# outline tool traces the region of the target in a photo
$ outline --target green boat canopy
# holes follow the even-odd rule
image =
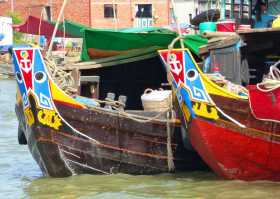
[[[65,33],[68,34],[72,35],[78,38],[83,38],[83,30],[90,27],[83,25],[79,23],[74,22],[70,20],[65,19],[64,22],[60,23],[58,27],[59,30],[64,31],[65,29]],[[51,24],[55,26],[56,22],[51,22]]]
[[[195,55],[199,56],[199,48],[204,45],[208,42],[208,39],[206,38],[201,37],[200,35],[190,34],[189,35],[185,35],[184,38],[184,44],[186,48],[190,49],[192,53],[197,54]]]
[[[176,36],[176,33],[166,29],[155,30],[143,32],[141,32],[138,30],[135,31],[126,29],[127,30],[122,30],[114,31],[116,30],[93,29],[84,29],[83,45],[81,59],[82,61],[86,61],[92,59],[89,52],[101,52],[102,56],[107,56],[107,51],[110,52],[108,55],[115,55],[128,53],[128,51],[143,49],[150,47],[156,47],[161,48],[167,47]]]
[[[136,51],[153,47],[155,49],[166,49],[168,46],[178,35],[177,33],[169,29],[160,27],[136,28],[127,28],[115,30],[113,29],[96,29],[74,22],[70,20],[66,20],[58,26],[60,30],[65,30],[65,32],[74,36],[77,37],[83,38],[83,44],[81,56],[81,61],[87,61],[91,60],[95,56],[108,57],[116,55],[127,54],[130,52]],[[199,35],[188,34],[184,38],[184,43],[185,47],[189,48],[194,54],[199,55],[199,47],[207,43],[209,41]],[[178,43],[176,47],[179,47],[179,41]]]
[[[114,31],[116,30],[94,29],[84,29],[83,44],[81,59],[83,61],[87,61],[93,59],[93,56],[91,56],[91,52],[101,52],[102,56],[106,56],[106,52],[110,52],[112,56],[122,54],[128,53],[135,50],[144,49],[151,47],[154,47],[158,49],[166,49],[168,46],[178,35],[177,33],[168,29],[162,28],[150,28],[148,29],[125,29]],[[184,41],[185,46],[191,50],[194,54],[199,55],[199,47],[207,43],[207,39],[203,38],[199,35],[186,35]],[[178,43],[176,47],[179,47],[179,43]]]

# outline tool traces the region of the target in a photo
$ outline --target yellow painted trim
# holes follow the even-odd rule
[[[79,106],[85,108],[86,108],[83,104],[78,102],[64,92],[50,79],[50,87],[52,99],[54,100],[63,102],[77,106]]]
[[[42,109],[38,112],[37,117],[38,121],[42,124],[50,127],[56,129],[54,130],[59,130],[59,127],[62,126],[62,122],[59,116],[54,110]]]
[[[16,87],[16,104],[20,104],[22,101],[22,99],[21,94],[19,90],[18,85]]]
[[[31,107],[27,107],[24,112],[28,126],[30,127],[35,123],[35,119],[33,114],[30,108]]]
[[[205,88],[208,94],[218,95],[221,96],[229,98],[231,98],[239,100],[247,100],[248,98],[249,97],[245,97],[237,95],[233,93],[232,93],[216,84],[212,81],[201,71],[193,57],[188,49],[184,48],[186,49],[172,49],[172,51],[187,51],[189,54],[192,60],[193,61],[196,68],[200,74],[201,77]],[[160,50],[157,52],[167,52],[170,50]]]

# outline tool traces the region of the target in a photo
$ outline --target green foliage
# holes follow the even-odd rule
[[[23,20],[21,16],[19,16],[21,15],[15,12],[8,12],[7,15],[8,16],[12,18],[13,25],[14,24],[19,24],[23,22]]]
[[[12,21],[14,25],[20,24],[24,21],[23,20],[20,14],[19,14],[15,12],[8,12],[7,15],[8,16],[12,18]],[[13,33],[13,39],[15,44],[21,44],[26,43],[23,40],[23,34],[14,30]]]

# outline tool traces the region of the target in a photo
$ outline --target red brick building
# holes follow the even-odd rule
[[[50,18],[54,20],[56,19],[60,10],[63,0],[0,0],[0,15],[3,16],[7,15],[7,13],[13,11],[21,15],[24,20],[27,16],[31,15],[39,17],[41,16],[41,12],[43,11],[44,18]],[[77,1],[73,0],[69,0],[65,12],[65,18],[71,19],[78,22],[88,25],[90,25],[90,0],[81,0]]]
[[[169,21],[169,0],[114,0],[116,1],[108,0],[91,0],[91,25],[94,27],[116,27],[121,28],[128,27],[151,26],[149,25],[157,26],[161,26],[168,25]],[[115,13],[116,19],[114,19],[114,13],[113,11],[115,7]],[[115,6],[113,6],[113,2],[115,2]]]
[[[161,26],[168,25],[169,21],[169,0],[69,0],[64,13],[66,18],[92,27],[101,28],[111,28],[118,27],[116,28],[132,27]],[[13,11],[19,13],[23,19],[30,15],[40,17],[42,12],[45,19],[49,18],[55,20],[57,17],[61,7],[63,0],[0,0],[0,15],[4,16]]]

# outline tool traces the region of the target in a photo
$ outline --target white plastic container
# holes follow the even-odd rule
[[[172,98],[171,90],[158,90],[146,89],[141,97],[142,104],[145,111],[151,111],[160,112],[165,111],[169,108]]]

